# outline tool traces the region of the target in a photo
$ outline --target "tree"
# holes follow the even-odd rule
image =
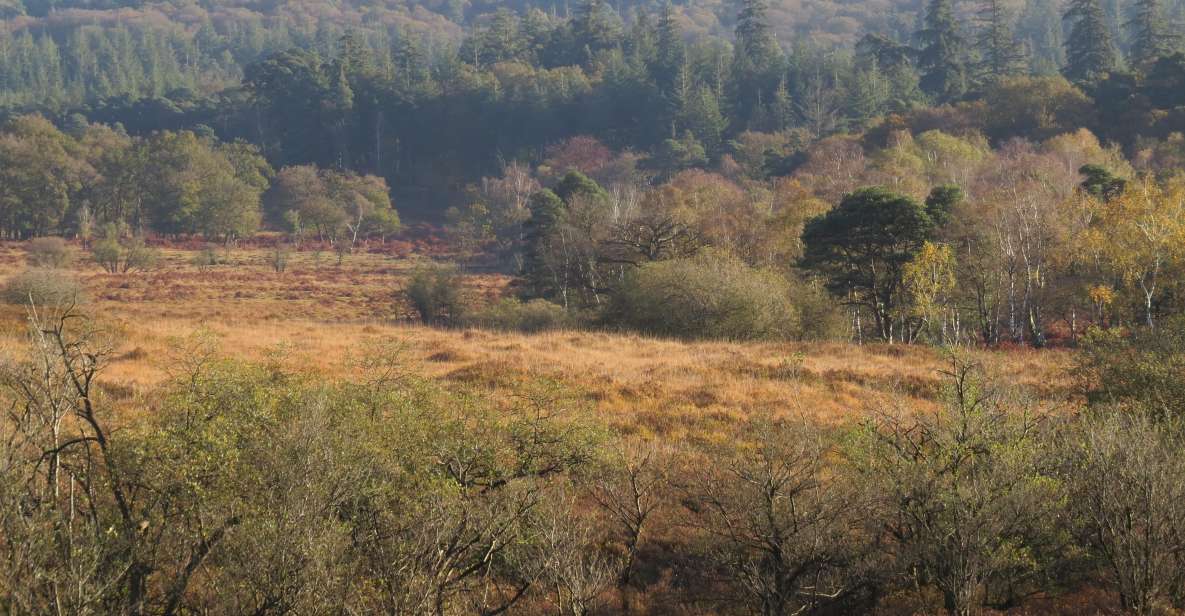
[[[1061,72],[1070,80],[1079,84],[1087,84],[1099,81],[1116,68],[1117,59],[1110,29],[1107,24],[1107,18],[1099,0],[1072,0],[1063,16],[1063,20],[1070,22],[1069,34],[1065,42],[1067,63]]]
[[[1087,416],[1067,433],[1062,449],[1076,528],[1082,541],[1104,562],[1107,580],[1119,592],[1122,608],[1143,616],[1153,614],[1179,592],[1185,580],[1185,564],[1178,544],[1185,529],[1185,481],[1178,470],[1185,461],[1177,432],[1143,414],[1101,411]]]
[[[655,26],[655,57],[651,67],[651,77],[661,92],[669,99],[673,99],[677,93],[679,76],[685,61],[684,43],[680,27],[676,20],[673,4],[668,0],[663,6],[659,19]]]
[[[1185,257],[1185,186],[1178,180],[1161,186],[1151,179],[1146,178],[1104,202],[1093,200],[1090,205],[1095,218],[1090,228],[1086,230],[1087,241],[1126,282],[1139,287],[1144,311],[1144,322],[1150,328],[1155,327],[1155,300],[1161,288],[1163,273]]]
[[[1121,195],[1127,187],[1127,180],[1116,176],[1103,166],[1095,164],[1087,164],[1080,167],[1078,171],[1084,178],[1079,186],[1087,194],[1096,199],[1103,201],[1108,201]]]
[[[10,237],[24,239],[61,230],[71,206],[71,200],[87,177],[93,173],[79,155],[78,148],[73,139],[57,130],[52,124],[40,116],[25,115],[15,117],[6,122],[0,132],[0,231]]]
[[[867,308],[873,315],[878,336],[890,342],[900,336],[895,318],[895,310],[901,299],[901,288],[905,267],[922,248],[933,232],[934,223],[923,206],[909,198],[881,188],[863,188],[845,196],[836,208],[808,223],[803,232],[804,252],[800,265],[824,275],[829,290],[844,298],[845,303]]]
[[[1015,75],[1023,70],[1025,58],[1023,51],[1015,37],[1011,25],[1012,17],[1001,0],[981,0],[979,12],[980,27],[977,44],[982,56],[979,68],[980,79],[990,83]]]
[[[964,60],[965,44],[953,13],[951,0],[929,0],[924,22],[925,27],[916,34],[923,45],[919,54],[919,68],[921,72],[921,89],[939,102],[950,102],[962,96],[967,88],[967,78]]]
[[[527,294],[534,297],[561,297],[567,305],[567,276],[562,264],[554,262],[550,253],[551,243],[556,231],[565,220],[567,211],[564,201],[551,190],[543,189],[532,194],[527,204],[531,215],[524,225],[524,237],[526,245],[523,274],[528,284]]]
[[[165,234],[197,233],[229,243],[234,239],[254,232],[260,223],[260,197],[268,185],[269,168],[255,149],[241,144],[223,146],[187,130],[178,133],[166,132],[155,135],[146,144],[146,169],[139,179],[152,229]]]
[[[954,357],[944,375],[947,384],[943,409],[934,413],[879,413],[867,421],[847,452],[853,470],[869,491],[878,524],[900,570],[920,584],[932,584],[941,593],[946,614],[969,616],[985,604],[1006,610],[1061,556],[1066,538],[1056,522],[1062,503],[1062,489],[1044,457],[1044,438],[1039,420],[1025,409],[1016,407],[1003,393],[984,382],[980,368]]]
[[[918,333],[927,332],[931,339],[943,344],[959,340],[959,326],[957,314],[951,315],[952,292],[956,286],[956,262],[953,250],[950,246],[926,242],[916,256],[905,268],[903,283],[908,296],[910,316],[918,321]],[[933,331],[936,321],[940,328],[938,332]]]
[[[1160,0],[1136,0],[1131,9],[1131,16],[1125,25],[1128,31],[1131,42],[1129,56],[1130,65],[1137,68],[1146,69],[1152,66],[1158,59],[1169,56],[1174,50],[1180,38],[1172,32],[1172,26],[1165,17]]]
[[[768,616],[843,612],[861,606],[858,540],[854,532],[859,520],[854,513],[861,508],[854,493],[828,472],[827,458],[834,452],[825,435],[803,424],[784,422],[747,426],[756,443],[753,453],[721,452],[724,464],[710,466],[701,473],[682,502],[690,510],[689,525],[708,535],[707,560],[717,565],[738,588],[752,612]]]
[[[722,137],[726,127],[726,120],[720,109],[718,97],[712,89],[706,86],[700,86],[684,99],[682,108],[679,115],[680,122],[686,129],[683,135],[692,134],[702,144],[705,152],[709,159],[714,159],[720,154],[723,143]]]
[[[768,15],[768,5],[766,0],[743,0],[738,11],[732,65],[729,77],[730,91],[730,101],[736,120],[744,125],[751,122],[755,113],[759,112],[762,96],[771,96],[777,86],[783,54],[773,34]]]
[[[291,231],[299,235],[305,225],[314,229],[320,239],[325,239],[350,251],[361,236],[372,235],[384,236],[401,228],[398,214],[392,206],[386,182],[380,177],[345,171],[326,170],[310,165],[300,165],[281,169],[266,197],[267,208],[270,218],[280,224],[287,224]]]

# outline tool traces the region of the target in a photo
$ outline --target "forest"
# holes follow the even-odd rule
[[[1185,614],[1185,139],[1185,4],[1177,0],[852,0],[633,2],[151,2],[123,0],[0,0],[0,614],[655,615],[768,615]]]

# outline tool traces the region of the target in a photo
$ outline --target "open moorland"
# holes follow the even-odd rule
[[[407,372],[453,386],[481,388],[495,394],[513,395],[517,387],[538,378],[554,379],[584,396],[599,421],[623,431],[664,439],[681,439],[728,433],[727,426],[755,417],[800,417],[831,423],[858,422],[867,410],[895,402],[923,408],[935,404],[942,392],[941,371],[948,365],[947,353],[929,346],[848,343],[680,341],[612,331],[553,331],[530,334],[471,328],[434,328],[421,325],[402,292],[411,271],[426,258],[361,252],[345,257],[340,264],[332,253],[295,252],[285,272],[276,273],[265,248],[229,250],[220,264],[204,267],[193,265],[197,250],[165,249],[157,266],[146,272],[110,274],[83,259],[71,269],[84,284],[89,301],[84,309],[120,335],[114,360],[101,376],[107,386],[130,393],[147,391],[170,377],[169,363],[197,336],[214,341],[222,354],[259,363],[277,358],[289,369],[311,374],[347,377],[365,355],[380,350],[397,354]],[[1072,380],[1067,376],[1068,351],[1024,349],[965,351],[995,372],[1001,381],[1014,384],[1054,407],[1075,397]],[[510,278],[495,274],[466,275],[465,285],[476,302],[492,302],[504,292]],[[25,268],[25,253],[18,242],[0,247],[0,276],[11,276]],[[8,338],[23,337],[27,309],[11,305],[3,311]]]

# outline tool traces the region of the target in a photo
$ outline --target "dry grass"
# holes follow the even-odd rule
[[[455,386],[482,389],[494,396],[510,396],[536,378],[550,378],[568,385],[586,399],[592,414],[624,432],[667,439],[722,439],[732,432],[726,428],[745,418],[799,415],[827,422],[845,422],[861,416],[866,409],[903,400],[921,408],[934,404],[941,390],[942,353],[930,348],[829,343],[688,343],[598,332],[555,332],[531,335],[474,330],[438,330],[411,324],[398,292],[415,261],[372,254],[350,255],[339,268],[334,254],[293,253],[285,274],[271,271],[266,250],[233,250],[229,263],[203,271],[190,263],[192,252],[166,251],[160,267],[147,273],[111,275],[82,260],[74,267],[95,300],[91,308],[120,334],[119,356],[104,376],[109,388],[128,393],[148,390],[168,377],[168,367],[195,334],[208,331],[225,353],[251,360],[280,361],[291,368],[342,377],[369,348],[396,348],[408,371]],[[1051,351],[975,352],[1004,381],[1028,388],[1049,401],[1064,397],[1070,388],[1062,375],[1067,354]],[[23,254],[16,244],[0,244],[0,277],[23,270]],[[473,276],[469,281],[476,296],[496,297],[508,282],[503,276]],[[0,316],[0,337],[11,339],[20,334],[22,310],[10,306]]]

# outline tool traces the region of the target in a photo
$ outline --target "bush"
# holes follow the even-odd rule
[[[801,310],[791,301],[795,290],[787,279],[770,270],[754,269],[734,257],[708,251],[691,258],[649,263],[629,273],[615,295],[607,316],[610,322],[640,331],[665,336],[689,338],[749,339],[780,339],[802,337]]]
[[[159,257],[158,251],[146,245],[141,238],[135,237],[123,243],[113,235],[109,235],[92,246],[91,252],[93,260],[110,273],[125,273],[135,270],[145,270],[154,266]]]
[[[1095,405],[1115,405],[1147,413],[1158,419],[1180,419],[1185,405],[1185,317],[1177,317],[1163,320],[1154,330],[1142,327],[1129,332],[1093,328],[1081,339],[1076,369],[1076,374],[1089,402]]]
[[[571,315],[560,305],[541,299],[536,299],[524,302],[513,298],[506,298],[481,310],[470,319],[471,323],[480,327],[500,330],[530,332],[536,332],[559,329],[571,326],[573,322]]]
[[[282,273],[286,271],[290,254],[289,248],[282,244],[277,244],[272,250],[269,256],[269,262],[273,270],[277,273]]]
[[[423,323],[436,325],[454,325],[460,323],[465,316],[466,308],[462,279],[456,267],[451,265],[432,265],[421,267],[414,271],[405,291],[406,296]]]
[[[28,264],[33,267],[42,268],[64,268],[74,261],[75,250],[62,237],[41,237],[33,239],[26,243],[24,247]]]
[[[208,246],[199,252],[191,259],[191,263],[201,271],[205,271],[222,263],[222,261],[219,257],[216,248],[212,246]]]
[[[85,302],[85,295],[81,285],[76,279],[51,269],[38,268],[25,270],[7,280],[2,291],[3,300],[8,304],[23,305],[31,305],[39,307],[58,307]]]

